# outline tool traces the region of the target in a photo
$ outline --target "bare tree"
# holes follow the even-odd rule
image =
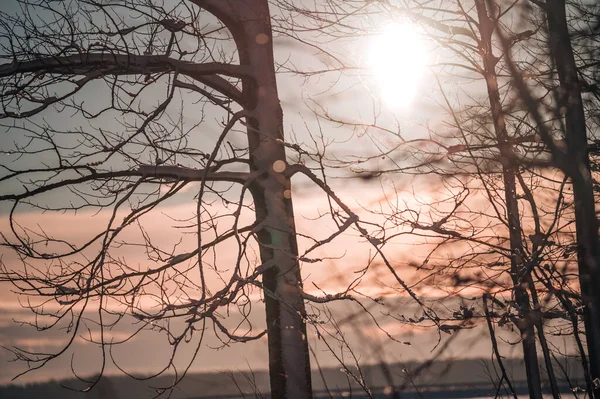
[[[1,203],[9,217],[1,244],[12,251],[10,262],[1,259],[0,281],[11,283],[38,318],[31,324],[40,330],[66,327],[69,339],[59,351],[43,354],[12,347],[13,353],[35,370],[67,352],[79,335],[101,346],[100,376],[109,360],[118,365],[114,349],[142,330],[158,330],[168,338],[173,353],[156,375],[175,371],[174,385],[186,375],[210,328],[223,344],[268,338],[271,396],[279,398],[312,398],[307,324],[311,324],[319,338],[336,340],[342,351],[352,351],[336,318],[325,309],[326,323],[304,305],[351,299],[391,341],[395,339],[352,293],[368,297],[354,288],[378,263],[400,292],[412,299],[421,313],[413,319],[386,312],[397,323],[427,325],[442,335],[472,328],[477,319],[485,320],[494,356],[503,370],[496,335],[499,327],[513,324],[522,344],[531,398],[542,398],[537,336],[554,397],[558,394],[545,321],[555,316],[565,320],[584,359],[579,333],[578,296],[568,269],[571,253],[559,243],[570,240],[564,179],[547,173],[550,155],[565,174],[577,180],[549,131],[535,131],[544,122],[516,71],[522,65],[507,56],[535,31],[509,31],[502,21],[513,7],[477,0],[467,9],[456,9],[386,2],[328,2],[313,6],[280,0],[270,5],[267,0],[184,0],[160,3],[138,0],[57,2],[49,0],[22,0],[1,12],[0,43],[1,120],[7,144],[0,152]],[[375,129],[392,136],[393,145],[373,154],[358,151],[352,158],[325,157],[325,140],[311,132],[314,147],[285,138],[273,50],[273,31],[324,52],[330,65],[323,71],[302,71],[285,64],[282,68],[308,77],[357,70],[325,43],[332,38],[338,44],[369,33],[383,10],[412,19],[431,31],[438,45],[455,53],[462,63],[437,64],[443,71],[456,67],[484,85],[486,100],[456,111],[441,84],[438,88],[448,117],[443,132],[430,131],[430,138],[410,140],[377,122],[349,122],[333,116],[316,102],[317,120],[344,126],[362,136]],[[390,211],[367,209],[373,220],[364,220],[340,199],[328,184],[328,167],[353,168],[365,182],[380,176],[425,175],[449,196],[414,208],[402,203],[397,192],[383,200]],[[317,286],[320,297],[304,290],[300,264],[325,264],[319,250],[349,231],[373,253],[345,288],[331,294]],[[326,197],[333,233],[298,235],[292,203],[292,176],[316,187]],[[96,212],[102,223],[91,237],[74,237],[35,223],[35,214]],[[408,235],[424,239],[431,250],[422,262],[399,261],[418,271],[415,284],[407,284],[390,258],[399,256],[392,245]],[[449,312],[443,300],[432,306],[415,292],[433,284],[461,306]],[[353,353],[354,373],[341,356],[337,358],[351,379],[368,395],[372,394]],[[267,308],[265,330],[252,323],[250,315],[258,291]],[[168,217],[170,241],[158,237],[147,227],[164,212]],[[460,293],[470,288],[485,292],[482,307],[469,306]],[[120,341],[110,337],[111,332],[134,320],[138,329]],[[184,217],[166,209],[174,200],[195,204]],[[593,313],[584,316],[591,359],[594,344]],[[176,366],[184,345],[195,347],[182,370]],[[131,263],[127,251],[143,252],[145,265]],[[464,256],[447,258],[446,249],[462,247]],[[593,199],[590,180],[583,177],[586,200]],[[499,381],[515,392],[504,369]],[[585,162],[579,136],[576,155]],[[583,272],[582,297],[587,300],[585,284],[587,274]],[[86,380],[93,387],[100,377]],[[388,386],[395,383],[387,372]]]
[[[396,173],[438,174],[443,177],[448,194],[448,201],[423,204],[429,211],[405,208],[392,203],[387,217],[391,224],[400,222],[412,233],[422,236],[443,238],[422,264],[417,264],[418,271],[431,270],[432,280],[423,280],[429,285],[443,268],[471,287],[485,287],[514,295],[519,317],[513,317],[509,306],[503,305],[502,318],[485,311],[485,316],[495,318],[506,325],[506,316],[515,323],[522,339],[531,397],[541,397],[540,365],[537,358],[536,335],[541,346],[545,367],[554,397],[559,397],[553,366],[553,354],[547,342],[544,319],[553,317],[548,301],[554,296],[553,306],[562,306],[561,314],[571,323],[573,337],[577,343],[585,370],[587,362],[579,336],[579,316],[575,310],[580,302],[572,272],[561,273],[558,266],[570,262],[570,230],[563,223],[572,217],[564,204],[571,202],[570,194],[565,193],[563,179],[547,169],[549,156],[528,117],[530,104],[523,105],[515,97],[508,64],[503,63],[502,54],[511,52],[519,56],[519,65],[529,67],[526,78],[542,83],[536,92],[545,102],[556,86],[548,83],[547,43],[543,42],[541,48],[529,49],[531,42],[520,43],[539,36],[542,20],[523,16],[515,5],[476,1],[472,3],[451,3],[377,2],[369,8],[360,4],[328,3],[332,9],[345,10],[345,15],[366,15],[376,20],[383,14],[412,19],[426,28],[439,46],[453,53],[462,63],[438,63],[436,67],[451,69],[450,76],[461,74],[466,79],[482,78],[490,104],[472,106],[461,118],[445,99],[456,136],[441,135],[420,140],[407,140],[397,131],[376,122],[364,123],[333,116],[323,106],[319,111],[320,115],[334,123],[346,125],[366,135],[370,130],[397,136],[396,148],[385,148],[378,154],[361,159],[361,176],[374,177]],[[352,25],[352,18],[345,18],[342,23],[323,10],[316,24],[332,28],[328,32],[332,38],[373,33],[359,23]],[[470,243],[462,259],[440,259],[438,268],[431,264],[435,251],[460,242]],[[466,214],[496,218],[499,222],[485,228],[507,230],[507,242],[488,236]],[[501,273],[490,276],[492,268],[485,265],[502,266],[505,260],[510,261],[511,269],[503,269],[512,279],[512,288],[507,291]],[[497,213],[493,217],[473,208],[473,199],[487,197]],[[482,181],[477,194],[472,196],[473,186],[465,183],[467,172]],[[494,39],[494,33],[499,29],[506,32],[505,42]],[[369,162],[380,157],[392,159],[386,166],[384,162],[371,162],[375,167],[369,170]],[[473,278],[472,268],[482,270],[484,280]],[[548,192],[553,191],[553,204],[548,207],[539,205],[548,200]],[[340,62],[328,72],[353,68]],[[407,231],[396,236],[387,231],[386,244]],[[451,171],[440,164],[447,161],[453,162]],[[569,283],[557,287],[557,276]],[[493,181],[499,170],[502,176],[502,182]],[[497,253],[502,254],[497,261],[491,257]],[[485,117],[475,113],[480,107]],[[466,276],[455,276],[463,269]],[[486,128],[490,123],[493,128],[490,133]],[[556,244],[567,241],[567,247]]]
[[[513,61],[513,55],[508,49],[508,41],[505,30],[501,28],[497,29],[505,51],[505,57],[517,90],[523,102],[528,108],[539,132],[540,136],[551,153],[555,165],[562,170],[572,183],[574,199],[579,277],[584,312],[583,316],[588,349],[591,380],[588,384],[589,395],[594,397],[598,397],[598,323],[600,319],[597,313],[600,299],[594,287],[598,284],[598,233],[592,177],[588,152],[588,138],[578,67],[576,63],[569,31],[566,2],[537,3],[547,21],[548,32],[547,36],[548,44],[555,66],[558,82],[552,86],[555,101],[552,108],[554,117],[561,123],[559,133],[564,139],[565,145],[561,146],[557,145],[556,136],[544,116],[541,105],[545,103],[536,97],[526,83],[520,70]]]
[[[567,171],[573,183],[575,216],[577,231],[577,250],[581,291],[584,304],[584,317],[590,365],[590,375],[595,382],[600,376],[600,294],[595,289],[600,283],[600,242],[598,238],[598,225],[595,208],[595,202],[588,150],[588,135],[586,129],[586,121],[577,67],[569,33],[565,2],[551,0],[544,7],[548,20],[549,42],[560,84],[557,96],[557,105],[559,109],[565,108],[564,117],[564,135],[567,146],[567,156],[574,165],[574,171]],[[594,397],[600,396],[600,385],[594,382]]]
[[[33,325],[41,330],[68,325],[70,338],[62,349],[54,353],[34,353],[14,348],[14,354],[35,370],[64,353],[89,323],[98,327],[101,337],[89,339],[102,345],[101,373],[116,344],[105,336],[128,314],[138,320],[139,329],[153,329],[166,333],[174,353],[160,372],[176,371],[175,383],[184,376],[198,352],[206,329],[211,325],[224,342],[244,342],[268,335],[271,395],[278,398],[312,398],[309,353],[307,344],[305,299],[321,302],[342,298],[343,294],[319,298],[303,293],[289,178],[301,172],[327,191],[327,187],[304,165],[287,165],[282,115],[275,77],[270,9],[267,0],[149,2],[133,0],[112,2],[96,1],[59,2],[36,0],[14,2],[2,12],[0,70],[3,134],[13,140],[12,146],[3,146],[0,179],[4,187],[0,199],[9,213],[10,230],[2,233],[3,245],[15,251],[22,266],[3,263],[0,278],[13,285],[39,317]],[[195,244],[179,241],[167,249],[144,229],[144,221],[168,201],[182,194],[195,182],[199,184],[194,215],[173,222],[196,236]],[[20,221],[21,210],[49,212],[110,212],[103,228],[91,238],[69,241]],[[266,304],[266,330],[257,332],[248,319],[253,287],[260,288]],[[181,344],[197,339],[195,353],[182,372],[176,369],[174,360]],[[146,252],[150,267],[130,265],[118,251],[138,248]],[[204,120],[216,114],[224,120],[210,150],[200,144],[216,126]],[[226,242],[235,255],[225,267],[218,262],[218,247]],[[228,324],[218,312],[237,307],[241,319]],[[253,240],[258,244],[260,263],[256,265],[252,255]],[[137,227],[140,241],[129,241],[126,234]],[[340,232],[357,220],[351,215],[346,216]],[[315,242],[314,249],[336,237],[328,239]],[[220,278],[219,289],[209,283]]]

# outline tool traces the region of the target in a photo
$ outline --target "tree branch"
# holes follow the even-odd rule
[[[218,62],[198,63],[178,60],[162,55],[145,55],[98,53],[83,53],[75,55],[56,57],[50,56],[33,60],[0,65],[0,77],[6,77],[22,73],[31,73],[40,72],[49,73],[83,75],[93,72],[97,72],[99,68],[104,69],[111,75],[132,74],[142,74],[172,71],[176,70],[180,73],[191,77],[217,74],[240,78],[252,78],[251,69],[245,66]]]
[[[25,188],[25,193],[0,195],[0,201],[11,200],[19,200],[30,197],[65,186],[80,184],[93,181],[113,179],[121,177],[165,178],[171,178],[190,181],[221,181],[241,183],[244,184],[251,174],[244,172],[207,172],[203,169],[195,169],[178,166],[173,166],[165,165],[161,166],[149,165],[140,165],[137,170],[116,171],[102,172],[99,173],[92,169],[88,175],[72,179],[67,179],[38,187],[32,190]]]
[[[116,76],[120,75],[161,73],[175,71],[191,78],[215,90],[237,102],[242,103],[241,91],[221,75],[237,78],[253,78],[252,69],[247,66],[216,62],[204,63],[196,63],[174,59],[164,55],[146,55],[98,53],[83,53],[75,55],[56,57],[51,56],[27,61],[9,63],[0,65],[0,79],[20,74],[33,73],[41,73],[71,75],[85,75],[83,80],[72,82],[81,87],[91,80],[107,75]],[[19,88],[3,92],[3,96],[16,94]]]

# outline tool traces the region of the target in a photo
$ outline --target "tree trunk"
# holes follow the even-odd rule
[[[240,64],[250,66],[255,78],[242,80],[242,89],[245,109],[252,114],[247,119],[249,148],[250,170],[258,175],[249,187],[254,199],[256,219],[260,227],[257,233],[262,265],[273,265],[265,270],[263,276],[268,342],[271,398],[312,398],[310,363],[305,321],[306,313],[302,293],[302,283],[300,274],[294,217],[291,196],[290,179],[283,173],[286,166],[286,160],[283,131],[283,115],[278,96],[275,73],[269,8],[267,0],[198,1],[197,3],[224,22],[232,34],[237,46]]]
[[[550,44],[560,83],[558,108],[565,111],[566,141],[569,160],[575,165],[575,172],[570,174],[573,186],[579,275],[582,299],[584,303],[584,320],[592,381],[599,381],[600,373],[600,282],[598,266],[600,265],[600,253],[598,237],[598,225],[596,217],[594,197],[587,146],[586,124],[580,87],[574,55],[569,36],[564,0],[547,0],[545,8],[547,12]],[[600,397],[600,384],[594,383],[595,387],[589,387],[595,398]]]
[[[521,336],[530,399],[542,399],[541,381],[535,339],[535,333],[528,293],[524,285],[524,277],[522,271],[524,267],[522,255],[523,251],[522,234],[516,188],[515,164],[514,157],[508,138],[499,92],[497,76],[495,69],[497,62],[493,54],[492,42],[493,24],[489,16],[484,0],[475,0],[479,21],[480,41],[480,53],[483,63],[483,72],[486,83],[496,138],[499,146],[502,165],[502,174],[504,187],[511,256],[511,263],[510,274],[513,282],[515,300],[519,308],[518,326]]]
[[[529,285],[534,308],[535,309],[533,319],[538,336],[546,370],[547,373],[553,399],[560,399],[560,392],[557,383],[556,377],[552,363],[552,359],[549,346],[544,332],[543,317],[534,282],[530,275],[528,276],[527,281]]]

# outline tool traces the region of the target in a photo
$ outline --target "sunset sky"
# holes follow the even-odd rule
[[[402,16],[357,17],[361,28],[332,42],[310,31],[306,36],[325,47],[320,50],[279,33],[274,40],[275,57],[279,66],[277,78],[291,165],[304,155],[294,149],[326,154],[321,158],[328,185],[378,240],[394,236],[380,250],[389,262],[389,269],[365,236],[352,227],[311,253],[301,263],[304,292],[317,296],[341,294],[349,288],[368,313],[356,303],[344,302],[309,306],[308,311],[315,319],[339,322],[353,353],[327,334],[335,334],[334,323],[308,325],[308,340],[321,367],[337,366],[332,350],[352,364],[354,355],[360,363],[399,362],[440,358],[475,358],[491,356],[489,332],[484,322],[466,322],[459,331],[441,331],[428,321],[413,322],[425,312],[393,276],[392,271],[418,296],[425,308],[431,306],[443,320],[463,307],[481,312],[481,297],[486,287],[467,287],[457,295],[448,275],[434,273],[428,262],[444,268],[446,261],[468,255],[475,244],[452,244],[427,257],[441,240],[424,231],[409,235],[407,221],[431,224],[453,209],[459,199],[483,188],[472,182],[459,191],[462,176],[451,182],[418,170],[400,170],[411,162],[431,162],[431,171],[449,170],[459,135],[448,108],[485,98],[485,82],[474,80],[469,72],[442,66],[457,61],[451,50],[426,35],[421,27]],[[141,270],[160,267],[178,255],[194,251],[198,245],[196,219],[199,182],[190,184],[121,232],[104,266],[109,274],[120,274],[125,266]],[[91,130],[90,136],[75,137],[78,143],[133,128],[140,118],[111,114],[91,122],[67,109],[60,113],[51,108],[23,122],[0,124],[0,164],[19,169],[52,165],[57,161],[52,151],[20,157],[13,149],[29,142],[29,131],[46,124],[55,128],[55,141],[69,147],[74,137],[57,131]],[[6,282],[0,284],[0,346],[0,385],[26,369],[24,362],[13,362],[13,346],[40,354],[59,350],[69,336],[68,318],[51,330],[38,332],[30,323],[45,324],[27,309],[27,298]],[[47,244],[48,251],[68,249],[68,244],[81,245],[112,226],[118,225],[145,196],[139,192],[113,215],[108,210],[44,211],[21,205],[13,216],[13,228],[23,235],[36,236],[42,247],[45,235],[64,241]],[[115,363],[128,372],[148,374],[159,371],[173,351],[162,331],[144,331],[134,334],[140,323],[118,299],[102,303],[107,310],[128,313],[115,328],[105,330],[104,342],[128,341],[111,348]],[[210,153],[227,121],[227,113],[215,105],[200,104],[198,95],[181,90],[162,120],[188,148]],[[71,365],[80,376],[98,373],[102,362],[98,341],[98,300],[89,302],[84,325],[68,351],[39,370],[20,377],[15,383],[72,377]],[[331,216],[331,199],[309,179],[298,175],[292,178],[292,197],[301,255],[316,242],[324,242],[338,230]],[[268,361],[266,337],[246,343],[223,343],[214,336],[220,334],[209,321],[192,371],[267,369]],[[208,286],[213,293],[223,288],[238,262],[248,276],[261,263],[256,243],[251,239],[243,256],[239,252],[244,245],[232,237],[203,255]],[[233,229],[241,187],[218,182],[211,187],[227,194],[206,193],[202,242],[207,243]],[[489,221],[502,206],[472,194],[461,206],[473,213],[461,220],[473,230],[501,246],[506,245],[504,224]],[[246,321],[235,305],[218,311],[221,322],[231,329],[256,334],[265,328],[263,293],[255,286],[248,296]],[[198,298],[200,293],[189,288],[200,283],[193,256],[177,274],[165,275],[169,301],[177,305]],[[61,189],[36,196],[36,203],[51,209],[69,204],[75,207],[98,193],[88,186],[79,193]],[[73,102],[97,111],[110,102],[110,88],[100,81],[73,95]],[[106,164],[118,171],[136,164],[156,164],[159,153],[131,142],[131,159],[115,157]],[[238,123],[229,134],[216,159],[247,155],[245,127]],[[133,106],[151,110],[166,96],[167,79],[156,81]],[[503,357],[519,357],[519,333],[509,327],[497,330]],[[236,57],[226,32],[217,31],[210,36],[223,60]],[[201,337],[200,326],[184,347],[179,348],[175,363],[185,368]],[[16,242],[9,220],[12,202],[0,202],[0,230],[9,242]],[[25,267],[15,252],[5,246],[0,247],[0,261],[6,269],[23,271]],[[246,192],[236,228],[241,228],[255,221]],[[206,157],[180,156],[165,163],[200,168]],[[575,352],[571,337],[553,337],[550,342],[564,355]],[[0,194],[21,193],[26,189],[15,179],[0,182]],[[81,265],[96,255],[97,242],[69,260]],[[57,262],[31,261],[27,269],[61,271]],[[174,186],[166,183],[159,187],[143,184],[140,190],[163,196]],[[138,306],[156,309],[158,289],[146,295]],[[2,2],[0,12],[15,15],[20,12],[15,2]],[[525,229],[529,235],[532,226],[530,210],[523,210]],[[51,300],[38,310],[51,312],[63,307]],[[314,159],[301,158],[324,181]],[[554,320],[546,328],[559,334],[565,326]],[[109,357],[105,374],[120,373]],[[169,326],[174,332],[183,328],[180,318]],[[348,65],[336,72],[336,57]],[[239,164],[226,170],[238,172],[247,166]],[[436,286],[418,283],[427,276]],[[31,307],[41,303],[39,298],[31,297]],[[551,203],[539,205],[541,210],[552,209]],[[490,250],[489,260],[502,256]],[[215,27],[211,19],[203,29]],[[394,171],[380,177],[378,171]],[[535,195],[546,195],[542,187]],[[555,178],[550,174],[535,178]]]

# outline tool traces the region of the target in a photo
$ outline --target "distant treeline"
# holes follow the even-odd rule
[[[507,397],[506,386],[498,388],[498,375],[493,363],[488,360],[478,359],[469,360],[439,361],[427,366],[418,363],[388,364],[385,374],[381,365],[371,365],[362,367],[362,373],[375,398],[390,398],[393,392],[402,392],[402,399],[423,398],[464,398],[487,397]],[[171,384],[172,378],[167,376],[151,380],[136,380],[123,376],[103,377],[91,391],[84,393],[75,390],[85,387],[83,382],[75,380],[52,381],[25,385],[0,386],[0,399],[52,399],[56,398],[67,399],[121,399],[154,397],[158,393],[157,388],[166,387]],[[198,373],[188,375],[172,392],[171,399],[198,399],[202,398],[225,399],[248,397],[269,398],[269,380],[267,371],[243,372]],[[327,368],[313,374],[313,382],[315,389],[315,398],[358,398],[367,397],[359,386],[339,368]],[[566,361],[561,364],[563,370],[570,370],[572,374],[559,380],[561,391],[568,392],[574,389],[584,388],[584,382],[575,361]],[[527,394],[527,388],[522,360],[516,359],[505,359],[504,364],[507,370],[513,377],[514,387],[518,394]],[[390,386],[384,374],[393,376],[393,386]],[[322,375],[328,383],[324,387]]]

